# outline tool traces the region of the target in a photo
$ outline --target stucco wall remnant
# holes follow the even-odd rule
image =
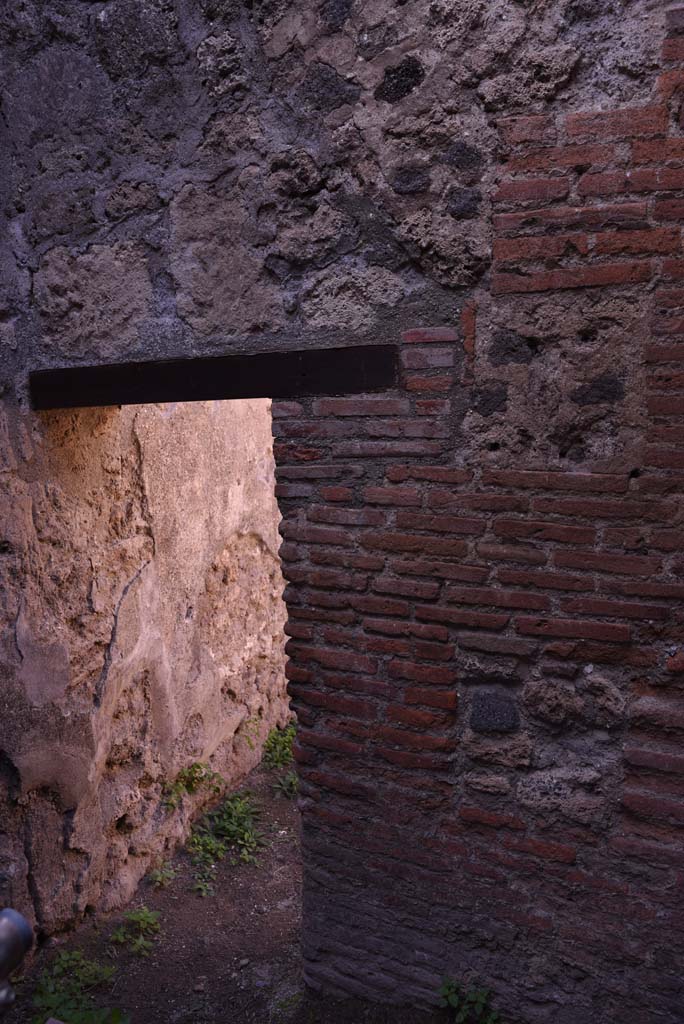
[[[268,401],[201,403],[45,414],[35,421],[1,480],[3,626],[2,664],[0,900],[29,912],[46,933],[68,926],[87,907],[111,909],[129,898],[145,871],[185,835],[192,813],[209,793],[186,798],[177,811],[164,806],[163,791],[188,764],[205,761],[234,785],[259,758],[260,743],[270,727],[287,719],[284,676],[282,579],[278,557],[277,511],[273,490],[273,460]]]
[[[6,479],[46,479],[20,462],[37,423],[25,407],[26,369],[71,363],[381,342],[401,344],[402,385],[387,395],[281,403],[275,408],[289,621],[292,692],[299,716],[305,846],[304,948],[310,984],[385,1000],[429,1001],[444,972],[490,985],[508,1018],[532,1024],[629,1021],[677,1024],[681,1015],[681,756],[681,414],[682,8],[659,0],[410,0],[406,3],[179,0],[23,3],[0,11],[6,147],[0,147],[4,217],[1,318]],[[129,536],[141,511],[122,521],[122,560],[149,542]],[[49,538],[76,513],[66,507],[51,515]],[[15,789],[20,779],[10,758],[2,769]],[[59,687],[59,636],[50,655]],[[210,590],[227,566],[219,552]],[[256,566],[254,552],[242,551],[238,564]]]

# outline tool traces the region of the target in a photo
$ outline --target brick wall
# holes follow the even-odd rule
[[[492,201],[493,263],[488,288],[469,295],[451,327],[409,330],[401,338],[402,386],[379,396],[276,404],[274,414],[289,622],[290,687],[300,724],[298,751],[304,809],[305,953],[310,984],[391,1001],[430,1002],[443,973],[491,985],[508,1020],[559,1024],[681,1022],[684,1004],[682,868],[684,812],[684,525],[684,258],[680,220],[684,207],[684,9],[674,9],[654,92],[639,107],[501,120],[502,170]],[[550,336],[576,323],[579,367],[585,343],[600,369],[569,395],[579,409],[617,403],[617,422],[600,453],[568,434],[552,457],[536,444],[505,450],[483,430],[480,447],[464,434],[464,404],[483,418],[533,399],[530,366]],[[546,384],[567,400],[569,373],[562,358]]]

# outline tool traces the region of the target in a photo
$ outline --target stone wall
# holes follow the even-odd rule
[[[681,1017],[681,905],[678,888],[681,775],[681,395],[682,11],[659,0],[412,0],[408,2],[183,0],[25,1],[1,12],[4,133],[1,333],[13,524],[24,514],[17,478],[44,489],[62,447],[76,449],[59,471],[83,479],[111,449],[105,433],[117,421],[154,444],[127,412],[32,417],[25,405],[29,368],[384,341],[400,345],[402,382],[386,395],[279,403],[275,410],[294,701],[298,710],[305,832],[305,953],[310,984],[381,999],[429,1002],[443,973],[490,985],[511,1022],[675,1024]],[[54,664],[50,685],[62,687],[61,634],[68,629],[78,665],[97,621],[97,594],[85,628],[60,597],[45,553],[40,561],[10,562],[14,594],[38,592],[47,608],[29,623],[18,602],[10,619],[29,665]],[[135,444],[120,464],[136,500],[110,526],[121,568],[121,651],[128,652],[148,599],[138,568],[150,557],[145,523],[154,487],[139,488]],[[78,876],[78,836],[71,805],[45,788],[34,765],[35,795],[22,805],[29,846],[51,820],[65,824]],[[59,493],[44,527],[37,507],[33,529],[73,544],[73,521],[93,522],[93,502],[72,506]],[[11,753],[5,770],[12,795],[29,776]],[[253,546],[239,556],[245,572],[269,574]],[[209,592],[221,586],[221,554],[205,570]],[[13,688],[23,666],[11,631]],[[97,691],[102,667],[73,685]]]

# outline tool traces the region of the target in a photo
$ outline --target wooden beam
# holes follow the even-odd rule
[[[32,406],[36,410],[222,399],[263,398],[289,399],[314,395],[341,395],[376,391],[396,386],[398,379],[398,352],[394,345],[366,345],[354,347],[298,350],[293,351],[124,363],[96,366],[80,366],[34,371],[29,374],[29,387]]]

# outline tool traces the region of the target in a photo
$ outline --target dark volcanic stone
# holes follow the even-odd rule
[[[376,89],[374,95],[377,100],[383,100],[389,103],[395,103],[409,95],[425,78],[425,72],[419,60],[415,57],[409,56],[396,66],[386,68],[383,80]]]
[[[479,207],[481,200],[481,194],[478,189],[470,188],[459,188],[451,190],[447,198],[447,209],[450,215],[456,219],[472,219],[478,215]]]
[[[431,180],[429,170],[419,165],[411,164],[413,165],[405,165],[397,169],[391,181],[391,187],[397,193],[402,195],[422,193],[429,189]]]
[[[475,732],[493,732],[506,733],[515,731],[519,726],[519,715],[515,700],[507,693],[489,689],[473,691],[470,718],[470,727]]]
[[[302,98],[307,105],[315,110],[328,113],[346,104],[353,104],[358,100],[361,90],[359,85],[344,78],[328,65],[320,63],[313,63],[308,70],[300,91]]]
[[[352,0],[323,0],[321,7],[321,17],[327,29],[331,32],[339,31],[345,23],[351,12],[352,4]]]
[[[494,365],[503,365],[511,363],[522,364],[529,364],[538,352],[539,344],[538,339],[525,337],[510,330],[503,329],[494,333],[490,348],[489,361]]]
[[[95,21],[96,45],[101,62],[112,78],[142,73],[151,59],[158,60],[172,55],[180,47],[175,32],[175,19],[170,9],[158,0],[114,0]]]
[[[461,140],[455,140],[448,148],[445,152],[443,158],[445,163],[457,169],[472,172],[481,171],[483,164],[483,157],[479,150]]]
[[[365,60],[370,60],[389,47],[395,45],[398,40],[398,32],[394,26],[379,25],[372,28],[365,28],[359,33],[358,42],[358,51],[361,57]]]
[[[506,385],[498,385],[488,388],[478,388],[473,390],[473,409],[481,415],[487,417],[505,409],[507,404],[507,389]]]
[[[463,677],[463,685],[518,685],[522,680],[516,676],[497,672],[475,671]]]
[[[571,392],[570,399],[576,404],[582,406],[617,402],[625,397],[624,385],[615,375],[607,373],[600,376],[589,383],[578,387]]]

